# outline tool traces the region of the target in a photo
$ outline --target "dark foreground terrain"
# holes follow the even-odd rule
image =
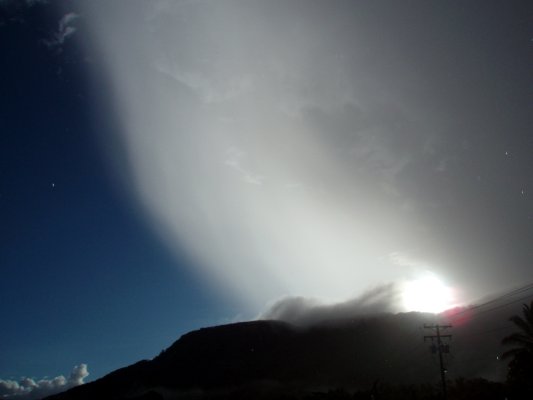
[[[47,398],[51,400],[86,399],[327,399],[436,399],[441,397],[440,377],[438,357],[429,350],[430,343],[423,340],[423,335],[432,333],[421,328],[433,316],[417,313],[387,314],[326,322],[312,327],[302,328],[278,321],[258,321],[239,323],[202,329],[186,334],[152,360],[145,360],[113,372],[103,378]],[[450,353],[445,355],[449,385],[448,392],[450,399],[505,399],[510,389],[503,383],[508,366],[496,358],[501,353],[500,336],[480,333],[490,331],[490,322],[479,318],[475,324],[464,324],[460,320],[449,333],[453,334]],[[523,398],[517,394],[510,398]]]

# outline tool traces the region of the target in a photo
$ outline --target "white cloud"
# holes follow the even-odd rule
[[[64,15],[60,20],[58,24],[58,29],[53,35],[52,39],[44,41],[46,45],[52,48],[60,48],[64,44],[66,40],[70,37],[76,32],[76,28],[72,25],[75,20],[79,18],[79,15],[73,12],[71,12]]]
[[[59,30],[61,31],[68,27],[71,23],[79,17],[79,15],[73,12],[71,12],[66,14],[62,17],[62,18],[59,23]]]
[[[414,258],[413,256],[405,252],[394,251],[390,253],[388,257],[391,262],[396,265],[404,267],[410,267],[414,269],[422,270],[426,270],[428,267],[428,263]]]
[[[243,160],[246,156],[246,153],[239,149],[234,147],[230,147],[226,153],[226,158],[224,162],[227,166],[237,171],[241,174],[243,180],[247,183],[257,185],[262,185],[265,179],[262,175],[252,172],[247,168],[243,167]]]
[[[231,101],[252,91],[253,87],[253,82],[252,77],[247,75],[230,77],[229,79],[214,79],[198,72],[181,70],[179,66],[174,65],[170,67],[164,63],[159,63],[156,69],[161,73],[171,78],[190,89],[204,102],[208,104],[216,104]]]
[[[19,381],[9,380],[4,380],[0,379],[0,399],[7,399],[30,400],[41,398],[70,389],[70,388],[84,384],[84,380],[89,374],[86,364],[81,364],[74,367],[68,378],[62,375],[49,379],[35,380],[31,378],[23,378]]]

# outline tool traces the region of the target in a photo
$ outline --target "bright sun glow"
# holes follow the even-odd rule
[[[416,311],[438,313],[452,307],[453,294],[451,288],[446,286],[440,279],[433,275],[429,275],[420,279],[406,283],[402,294],[404,306],[408,311]]]

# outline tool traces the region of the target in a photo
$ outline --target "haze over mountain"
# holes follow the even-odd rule
[[[452,340],[443,339],[451,348],[450,353],[444,354],[448,380],[482,378],[494,381],[504,381],[508,364],[497,358],[503,351],[500,338],[514,328],[508,321],[508,316],[520,309],[520,302],[524,301],[524,291],[516,295],[488,301],[484,306],[452,310],[440,315],[425,313],[352,313],[353,317],[339,318],[338,314],[329,319],[323,308],[308,307],[306,312],[308,317],[295,324],[282,321],[262,320],[238,323],[201,329],[186,334],[152,360],[145,360],[114,372],[98,380],[49,398],[54,400],[107,398],[111,399],[238,398],[244,393],[252,397],[275,398],[279,394],[310,393],[340,388],[344,390],[369,390],[378,382],[385,384],[435,384],[439,379],[438,357],[430,351],[432,341],[423,341],[423,336],[435,334],[433,330],[424,328],[425,324],[451,324],[453,328],[445,328],[443,334],[452,334]]]

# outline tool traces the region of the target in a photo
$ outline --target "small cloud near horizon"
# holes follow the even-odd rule
[[[32,378],[24,377],[18,381],[12,380],[6,380],[0,379],[0,399],[30,400],[43,398],[66,390],[84,384],[84,380],[89,374],[86,364],[83,363],[74,367],[68,378],[62,375],[49,379],[45,378],[37,381]]]

